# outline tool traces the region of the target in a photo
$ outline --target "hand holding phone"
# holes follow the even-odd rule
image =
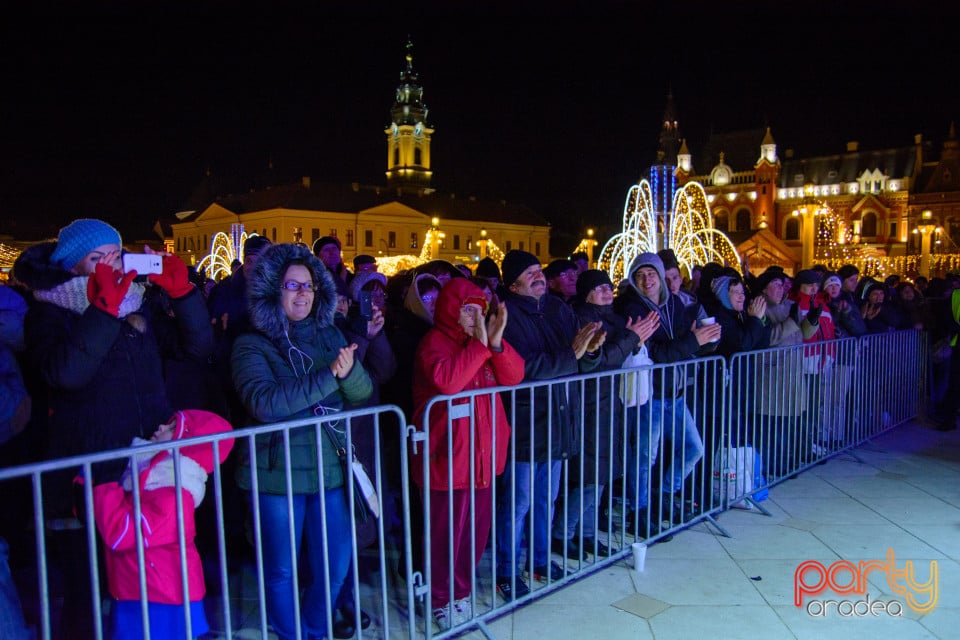
[[[124,253],[122,257],[123,272],[128,273],[131,271],[136,271],[138,275],[158,274],[162,274],[162,255],[131,253]]]
[[[373,310],[371,298],[371,292],[367,291],[359,291],[359,316],[365,320],[370,321],[373,315]]]

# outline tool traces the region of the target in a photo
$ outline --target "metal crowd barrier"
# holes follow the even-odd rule
[[[472,624],[484,629],[487,621],[622,559],[636,540],[651,543],[721,511],[711,489],[712,464],[703,462],[705,448],[722,437],[725,360],[715,356],[680,363],[565,377],[555,380],[483,389],[436,397],[427,405],[419,432],[414,435],[415,456],[430,452],[419,479],[424,498],[424,629],[426,637],[454,635]],[[458,428],[468,433],[468,478],[478,478],[478,468],[493,469],[499,442],[495,420],[489,440],[478,439],[477,412],[490,414],[498,396],[502,399],[511,428],[504,472],[488,486],[433,491],[430,467],[447,488],[454,477],[455,444],[445,435]],[[431,417],[436,411],[444,419],[440,434],[431,439]],[[441,608],[451,626],[431,624],[431,610]],[[464,571],[458,588],[455,564]],[[430,517],[439,508],[444,517]],[[444,595],[436,599],[434,588]]]
[[[20,592],[27,616],[45,640],[75,621],[56,619],[75,585],[62,585],[47,555],[62,529],[77,531],[89,558],[89,590],[103,596],[92,599],[92,627],[86,637],[110,638],[102,542],[94,532],[92,480],[97,464],[234,437],[236,457],[270,439],[289,479],[290,434],[307,429],[322,439],[325,425],[336,425],[368,471],[381,504],[381,516],[360,523],[353,508],[360,495],[348,490],[349,526],[308,532],[322,537],[323,566],[330,568],[332,541],[351,539],[344,600],[324,603],[327,637],[332,637],[335,610],[352,601],[353,625],[361,637],[394,638],[446,637],[474,627],[489,636],[486,622],[626,557],[631,543],[659,541],[704,520],[724,533],[715,516],[732,507],[763,509],[762,491],[829,457],[842,453],[919,414],[923,402],[926,340],[921,332],[910,330],[874,336],[736,354],[729,362],[719,357],[573,376],[554,380],[469,391],[431,399],[420,424],[410,426],[397,406],[381,406],[311,419],[235,430],[228,434],[130,448],[0,470],[0,486],[30,486],[35,581]],[[237,507],[235,481],[216,467],[208,480],[207,519],[214,533],[198,525],[198,532],[216,538],[201,549],[207,581],[206,611],[211,631],[228,639],[245,630],[268,638],[268,575],[256,468],[249,472],[250,493]],[[77,470],[84,479],[80,520],[55,521],[44,518],[45,494],[53,477]],[[330,573],[311,576],[292,531],[282,550],[293,558],[293,592],[301,593],[321,583],[329,593]],[[506,443],[492,427],[488,441],[477,412],[493,415],[497,397],[502,400],[511,429]],[[142,620],[147,622],[145,542],[138,528],[137,545]],[[176,505],[181,571],[187,566],[187,542],[182,499]],[[467,460],[467,479],[487,478],[486,486],[453,485]],[[296,620],[310,614],[291,593],[288,603]],[[246,537],[246,553],[227,550],[229,537]],[[288,522],[295,520],[294,494],[283,495]],[[141,517],[141,490],[133,485],[134,522]],[[443,415],[441,432],[431,439],[430,416]],[[444,436],[452,431],[466,432],[467,449]],[[503,474],[496,474],[496,451],[507,449]],[[436,625],[432,610],[446,607],[446,625]],[[175,454],[176,488],[181,488],[181,456]],[[373,625],[363,631],[360,611],[369,615]],[[188,630],[192,624],[190,607],[182,607]],[[562,420],[570,422],[569,432],[556,428]],[[557,498],[536,500],[537,492]],[[410,467],[423,466],[414,479]]]
[[[104,462],[125,461],[135,469],[137,458],[171,450],[174,463],[177,534],[174,542],[179,550],[182,592],[189,595],[187,561],[191,545],[186,524],[195,518],[184,513],[182,447],[210,442],[218,454],[221,441],[235,439],[233,457],[255,450],[258,442],[274,448],[278,466],[286,475],[285,510],[288,523],[294,521],[294,496],[290,491],[290,434],[311,429],[315,438],[324,438],[325,425],[336,428],[365,467],[379,497],[381,516],[360,523],[353,506],[360,498],[348,484],[347,495],[349,517],[346,528],[328,529],[326,520],[309,534],[322,538],[323,566],[330,568],[329,543],[334,536],[348,537],[350,568],[343,586],[350,591],[357,629],[361,626],[360,610],[374,618],[371,633],[385,638],[397,634],[414,638],[414,617],[401,612],[409,611],[405,588],[396,586],[410,571],[403,572],[403,558],[409,557],[411,539],[406,468],[389,472],[394,462],[406,462],[393,455],[406,438],[407,423],[398,407],[383,406],[330,414],[324,417],[234,430],[228,433],[145,445],[0,470],[0,487],[29,484],[33,509],[32,533],[36,560],[34,581],[18,570],[21,600],[26,617],[41,638],[67,637],[100,639],[111,637],[108,593],[103,544],[94,520],[93,474]],[[206,498],[197,510],[206,509],[216,536],[211,549],[201,549],[207,592],[205,602],[206,618],[215,637],[231,638],[243,628],[268,638],[267,595],[268,586],[256,465],[250,465],[250,489],[241,514],[228,512],[227,503],[237,478],[225,477],[219,465],[208,477]],[[144,564],[150,520],[142,511],[143,492],[137,482],[131,484],[132,522],[145,524],[135,528],[141,616],[145,638],[150,639],[146,576],[157,572]],[[47,558],[65,531],[80,536],[89,561],[89,584],[64,583],[67,574]],[[76,517],[45,513],[44,497],[53,482],[68,482],[74,474],[84,482],[74,507]],[[300,593],[322,582],[329,594],[330,572],[310,576],[291,526],[286,552],[291,556],[293,591]],[[67,615],[70,600],[84,593],[98,595],[89,599],[92,612],[89,628]],[[246,529],[247,553],[227,555],[227,537],[245,534],[230,527]],[[338,606],[327,597],[325,604],[326,628],[319,633],[332,638],[333,611]],[[319,501],[331,497],[323,482],[323,460],[318,456]],[[291,592],[287,603],[297,621],[306,613]],[[191,607],[182,606],[187,634],[193,637]],[[294,631],[295,638],[307,637],[299,624]],[[249,610],[237,610],[238,602]]]
[[[730,383],[726,391],[731,413],[722,457],[716,461],[725,509],[734,506],[745,508],[761,507],[754,497],[770,487],[840,453],[846,453],[883,432],[921,414],[927,387],[927,340],[924,332],[909,329],[881,334],[735,354],[729,363]]]

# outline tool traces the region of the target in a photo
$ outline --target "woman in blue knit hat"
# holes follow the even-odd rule
[[[47,382],[48,418],[44,458],[53,459],[126,447],[134,437],[146,438],[174,412],[167,399],[162,363],[161,344],[177,351],[176,357],[205,361],[212,351],[213,337],[201,293],[189,282],[186,267],[178,257],[163,253],[161,274],[149,275],[149,284],[135,282],[136,272],[122,273],[120,234],[110,225],[98,219],[77,219],[60,231],[57,241],[34,245],[21,254],[13,266],[14,277],[28,287],[32,298],[24,323],[27,362]],[[44,506],[48,529],[55,538],[48,548],[71,590],[63,605],[61,637],[94,637],[86,533],[76,513],[71,484],[73,473],[45,475]],[[143,303],[146,286],[160,286],[169,295],[177,326],[157,322],[162,312]],[[125,460],[93,465],[93,484],[115,481],[123,471]],[[160,327],[176,335],[157,335]]]

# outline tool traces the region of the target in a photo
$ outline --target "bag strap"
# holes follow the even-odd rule
[[[328,438],[330,439],[336,451],[339,458],[346,459],[346,443],[342,440],[339,437],[334,430],[328,423],[324,422],[323,426]]]

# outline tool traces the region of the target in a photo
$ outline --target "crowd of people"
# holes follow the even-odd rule
[[[845,365],[831,345],[837,339],[914,328],[928,330],[932,356],[932,397],[941,429],[952,429],[960,395],[960,349],[953,347],[960,329],[960,278],[870,279],[848,264],[833,272],[819,265],[792,275],[774,266],[756,274],[715,263],[697,265],[686,282],[673,251],[639,254],[617,284],[580,254],[545,265],[527,251],[508,251],[500,265],[486,257],[472,269],[438,259],[386,278],[371,255],[359,255],[346,267],[337,237],[321,237],[310,246],[249,237],[234,273],[216,284],[162,251],[162,272],[144,277],[122,270],[120,233],[101,220],[79,219],[62,229],[56,241],[32,246],[19,257],[0,299],[4,385],[0,435],[5,465],[99,452],[192,435],[325,416],[323,432],[307,427],[259,435],[253,451],[232,441],[183,453],[202,485],[215,464],[222,464],[224,513],[230,556],[250,551],[251,493],[260,516],[268,622],[280,638],[326,636],[347,638],[373,621],[354,605],[352,546],[370,544],[376,533],[360,525],[352,539],[344,473],[337,457],[348,436],[337,412],[386,404],[399,406],[407,424],[430,426],[428,443],[411,454],[414,512],[429,504],[429,523],[414,521],[414,536],[430,526],[431,548],[414,545],[414,557],[403,560],[420,567],[429,553],[432,617],[442,631],[472,617],[472,576],[491,535],[496,538],[495,581],[498,594],[508,601],[530,593],[530,581],[559,580],[565,573],[550,553],[575,558],[616,552],[598,538],[595,523],[610,478],[623,483],[632,527],[648,532],[664,518],[680,521],[696,497],[683,488],[697,463],[716,446],[695,419],[684,378],[667,368],[628,393],[612,376],[571,384],[568,377],[648,364],[671,364],[780,346],[809,345],[790,360],[758,361],[757,384],[737,405],[780,433],[794,432],[813,395],[773,396],[772,388],[812,388]],[[44,506],[51,566],[72,589],[64,598],[57,637],[89,637],[94,624],[81,485],[91,482],[109,592],[120,605],[112,608],[112,638],[140,637],[139,583],[126,532],[133,477],[158,498],[142,505],[170,517],[172,482],[153,480],[170,461],[158,454],[131,471],[126,459],[93,465],[90,474],[59,473],[44,479]],[[360,460],[384,469],[381,516],[386,535],[403,537],[399,423],[353,420],[351,435]],[[845,413],[821,413],[807,440],[787,437],[788,451],[765,451],[767,474],[776,475],[817,449],[843,439]],[[183,590],[147,578],[152,637],[183,636]],[[187,536],[202,552],[217,545],[212,505],[183,483],[197,517]],[[429,402],[434,396],[523,383],[546,383],[497,395],[474,395],[472,412]],[[18,498],[19,525],[11,518],[1,533],[18,553],[29,554],[29,499]],[[178,539],[158,526],[153,558],[166,574],[180,576],[180,554],[159,551]],[[189,602],[202,600],[205,586],[196,561],[190,567]],[[659,483],[650,478],[661,445],[670,453]],[[191,634],[198,637],[208,629],[201,607],[195,607]],[[610,429],[612,413],[636,429]]]

